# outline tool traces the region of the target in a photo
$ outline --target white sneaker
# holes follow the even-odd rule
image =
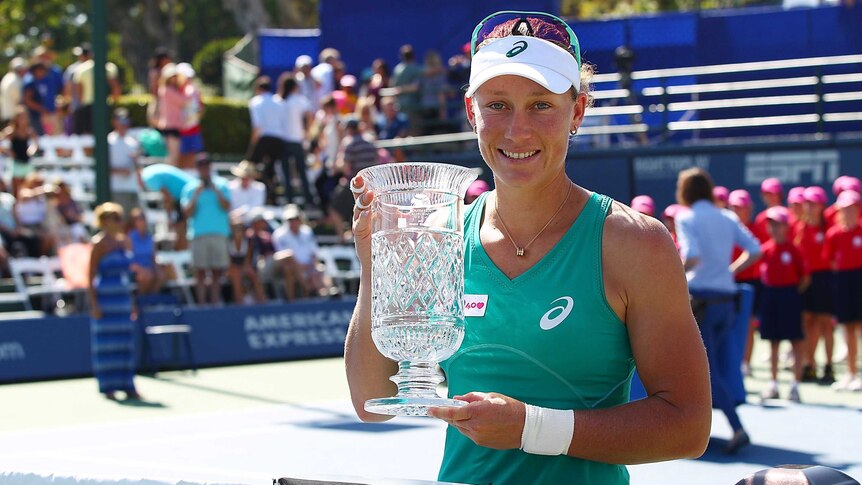
[[[862,392],[862,376],[858,376],[852,380],[848,385],[846,389],[849,391],[856,392]]]
[[[850,375],[844,375],[843,377],[832,384],[831,387],[833,390],[840,391],[844,391],[849,390],[850,384],[854,381],[854,377]]]
[[[792,402],[799,403],[801,403],[800,394],[799,396],[798,386],[794,383],[791,388],[788,396],[788,400]]]
[[[779,395],[778,390],[778,386],[776,381],[771,381],[761,395],[762,400],[774,399],[778,399]]]

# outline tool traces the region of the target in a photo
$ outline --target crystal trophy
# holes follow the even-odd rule
[[[397,386],[397,396],[367,400],[364,407],[366,411],[385,415],[425,416],[429,407],[460,406],[465,402],[439,397],[436,388],[444,380],[436,365],[454,354],[460,346],[464,335],[464,276],[463,197],[470,183],[477,178],[477,170],[454,165],[431,163],[395,163],[370,167],[359,172],[367,187],[376,194],[372,206],[372,339],[383,356],[398,362],[399,372],[390,378]]]

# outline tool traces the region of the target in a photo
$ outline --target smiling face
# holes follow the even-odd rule
[[[493,172],[497,184],[516,188],[533,186],[542,188],[564,172],[570,132],[578,127],[582,121],[586,103],[586,95],[580,93],[575,101],[570,93],[555,94],[535,82],[520,76],[504,75],[489,80],[480,86],[472,98],[465,98],[469,121],[476,127],[481,155]]]

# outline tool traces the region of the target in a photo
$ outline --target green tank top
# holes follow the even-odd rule
[[[470,206],[465,217],[465,336],[459,351],[441,364],[447,376],[450,397],[474,391],[501,393],[530,404],[549,408],[582,410],[613,407],[628,402],[634,363],[626,328],[610,307],[605,297],[601,261],[601,246],[604,221],[612,200],[606,196],[593,194],[576,220],[558,244],[529,270],[511,280],[495,266],[482,247],[478,236],[487,192]],[[553,457],[529,454],[518,450],[496,450],[478,446],[451,426],[447,430],[444,455],[439,475],[439,480],[475,484],[629,484],[629,476],[625,466],[601,463],[564,456]]]

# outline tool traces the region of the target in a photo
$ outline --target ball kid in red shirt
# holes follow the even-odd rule
[[[761,184],[761,196],[766,208],[756,216],[752,233],[762,242],[767,241],[770,237],[768,230],[767,211],[769,208],[781,206],[783,199],[783,187],[779,179],[775,178],[767,178]],[[796,217],[791,213],[789,223],[791,228],[796,224]]]
[[[846,176],[839,176],[833,183],[832,189],[833,193],[836,197],[846,190],[851,190],[862,194],[862,182],[858,178],[844,175]],[[838,213],[838,208],[836,203],[827,207],[824,212],[824,216],[826,221],[827,227],[831,227],[835,224]]]
[[[834,306],[836,318],[845,327],[848,352],[847,359],[849,373],[832,386],[836,389],[841,390],[862,391],[862,380],[857,371],[857,336],[862,328],[862,228],[859,224],[859,207],[862,200],[859,193],[851,190],[845,190],[839,196],[835,205],[839,211],[836,224],[827,231],[824,254],[832,263],[835,274]]]
[[[816,186],[805,188],[803,194],[804,200],[801,220],[797,223],[794,239],[811,274],[811,283],[803,295],[803,327],[806,340],[802,382],[813,382],[818,380],[815,353],[819,340],[823,336],[826,353],[826,362],[820,382],[824,384],[834,383],[834,375],[832,367],[832,359],[834,346],[832,316],[833,309],[832,298],[834,287],[831,261],[824,256],[824,246],[828,227],[823,213],[827,202],[827,194],[823,188]]]
[[[762,254],[759,264],[763,286],[763,292],[760,311],[760,337],[771,342],[770,360],[772,380],[763,395],[764,399],[778,399],[778,387],[777,382],[779,345],[782,340],[791,340],[795,357],[793,369],[794,376],[788,396],[791,401],[800,401],[797,383],[801,380],[804,349],[804,336],[802,326],[802,294],[811,280],[801,252],[790,239],[790,225],[791,213],[787,208],[775,206],[766,211],[767,227],[771,239],[762,245]]]

